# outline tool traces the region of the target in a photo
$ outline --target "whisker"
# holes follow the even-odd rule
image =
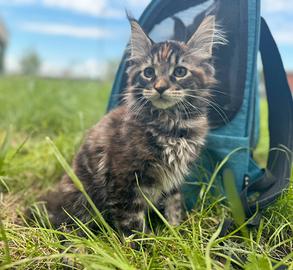
[[[197,108],[193,108],[195,109],[195,112],[194,112],[190,109],[188,105],[190,105],[184,100],[183,99],[182,103],[184,107],[185,107],[188,112],[190,116],[190,118],[195,114],[199,116],[203,115],[202,114]]]
[[[206,91],[212,92],[213,94],[213,92],[221,94],[227,96],[229,96],[229,94],[223,92],[218,90],[212,89],[207,89],[204,88],[200,89],[184,89],[185,91],[192,92],[200,92],[205,90]]]
[[[136,119],[140,116],[139,115],[142,111],[144,107],[144,106],[150,101],[146,99],[138,109],[137,112],[135,119]]]
[[[179,104],[179,107],[183,109],[188,119],[190,119],[190,115],[183,102],[182,104],[182,101],[179,101],[178,106]],[[181,112],[179,115],[181,119]]]
[[[135,101],[135,103],[129,107],[129,110],[126,116],[129,117],[130,113],[133,112],[131,113],[136,114],[139,108],[140,102],[144,97],[143,96],[139,98]]]
[[[202,113],[202,112],[192,104],[188,101],[186,100],[183,101],[185,102],[190,106],[195,109],[195,110],[201,117]]]
[[[219,115],[226,124],[230,121],[229,120],[226,114],[222,108],[216,103],[203,97],[196,96],[185,94],[185,95],[202,101],[206,103],[214,109]]]
[[[228,118],[224,111],[214,102],[205,98],[196,96],[188,95],[186,93],[186,96],[189,96],[196,99],[201,100],[205,102],[215,110],[221,117],[226,124],[228,120]]]
[[[132,87],[129,89],[134,90],[150,90],[152,89],[148,89],[141,87]]]

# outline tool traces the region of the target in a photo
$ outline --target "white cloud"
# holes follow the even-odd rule
[[[130,7],[135,8],[139,7],[143,8],[147,6],[150,2],[150,0],[126,0],[126,5],[128,5]]]
[[[61,65],[54,62],[46,61],[42,61],[39,73],[41,76],[52,77],[63,77],[66,72],[66,71],[65,67],[61,66]]]
[[[115,19],[125,18],[125,8],[136,13],[140,14],[144,7],[146,7],[151,0],[123,0],[125,1],[117,0],[0,0],[0,4],[9,5],[41,5],[46,8],[59,9],[70,11],[77,13],[84,14],[96,17],[105,18],[117,18]]]
[[[16,57],[9,55],[8,54],[5,58],[5,64],[4,62],[5,70],[8,73],[16,74],[20,72],[21,71],[21,67],[20,66],[19,61]]]
[[[42,4],[46,7],[57,8],[63,9],[98,17],[111,18],[125,18],[125,8],[129,9],[132,11],[139,11],[141,14],[142,9],[147,6],[150,2],[150,0],[123,0],[125,1],[117,0],[42,0]]]
[[[292,12],[293,10],[293,1],[287,0],[262,0],[262,8],[264,12],[276,13],[277,12]]]
[[[80,13],[82,13],[94,16],[103,17],[119,18],[123,16],[124,16],[124,12],[109,7],[109,1],[105,0],[43,0],[43,5],[47,7],[55,8],[59,8],[69,10]]]
[[[75,77],[83,77],[88,78],[86,77],[95,78],[102,78],[105,73],[106,69],[106,63],[95,60],[97,59],[91,58],[93,59],[88,59],[85,61],[80,63],[76,63],[76,64],[72,66],[71,71],[72,76]]]
[[[0,4],[9,5],[29,5],[37,3],[37,1],[35,0],[8,0],[10,1],[6,0],[0,0]]]
[[[70,64],[61,64],[56,62],[48,61],[49,62],[44,61],[41,66],[40,73],[41,76],[54,77],[58,77],[81,78],[89,78],[94,79],[99,78],[103,78],[106,68],[106,63],[101,62],[94,58],[90,58],[83,61],[77,61],[79,62],[74,61]]]
[[[38,33],[52,35],[68,36],[71,37],[80,38],[99,39],[111,36],[111,34],[109,31],[96,27],[84,27],[66,24],[49,23],[37,22],[25,22],[20,25],[20,27],[25,31]]]
[[[265,18],[276,41],[278,45],[293,45],[293,37],[292,33],[293,25],[293,18],[287,17],[288,16],[283,16],[283,13],[278,13],[273,16],[265,16]]]
[[[288,29],[282,29],[284,30],[276,31],[274,32],[274,36],[276,40],[277,43],[281,45],[293,45],[293,38],[292,31]]]
[[[106,61],[100,61],[95,58],[91,58],[81,61],[71,61],[71,63],[56,61],[46,60],[42,60],[39,75],[49,77],[55,77],[60,78],[64,77],[73,78],[87,78],[96,79],[98,78],[103,79],[107,72],[108,64]],[[10,74],[20,74],[21,72],[20,59],[12,55],[8,55],[5,59],[5,71]]]

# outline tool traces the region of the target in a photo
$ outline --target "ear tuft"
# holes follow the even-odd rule
[[[189,54],[190,53],[193,54],[205,59],[208,59],[212,57],[212,49],[214,45],[219,44],[225,44],[228,42],[227,41],[224,37],[223,32],[217,27],[214,14],[209,16],[205,17],[200,25],[196,31],[186,43],[190,50]]]
[[[153,42],[152,41],[144,31],[139,24],[137,20],[132,17],[129,13],[127,13],[127,17],[130,23],[131,27],[131,37],[129,46],[131,57],[129,58],[134,59],[144,58],[146,54],[150,51]]]

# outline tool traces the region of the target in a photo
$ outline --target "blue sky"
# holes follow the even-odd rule
[[[109,60],[116,60],[120,58],[129,37],[129,26],[125,16],[125,8],[130,10],[137,18],[150,0],[0,0],[0,16],[5,22],[9,31],[10,40],[6,58],[7,71],[14,72],[19,70],[19,60],[27,50],[36,50],[42,59],[41,72],[46,75],[53,75],[71,74],[75,76],[88,76],[92,77],[103,76]],[[283,0],[262,0],[262,13],[267,20],[279,44],[286,68],[293,71],[293,1]]]

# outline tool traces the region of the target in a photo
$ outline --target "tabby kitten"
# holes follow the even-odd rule
[[[144,218],[148,208],[148,204],[142,196],[141,191],[156,205],[164,206],[163,213],[172,226],[179,224],[182,218],[182,207],[180,187],[189,171],[190,166],[195,162],[205,141],[205,137],[208,129],[207,108],[209,101],[209,89],[215,82],[212,61],[212,48],[215,43],[221,42],[221,37],[215,26],[215,16],[207,16],[196,31],[187,42],[169,41],[158,43],[154,43],[143,30],[135,19],[129,18],[132,32],[129,50],[128,85],[125,91],[123,104],[103,117],[101,121],[88,132],[84,142],[74,160],[73,165],[74,171],[84,185],[87,192],[108,223],[117,229],[122,235],[129,236],[135,231],[142,231],[144,226]],[[65,211],[85,222],[91,221],[90,207],[83,195],[76,189],[69,177],[65,175],[55,191],[51,192],[45,199],[49,216],[55,226],[72,223],[71,219]]]

